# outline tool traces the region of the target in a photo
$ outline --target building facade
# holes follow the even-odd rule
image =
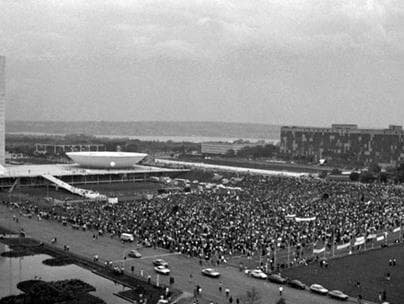
[[[202,142],[201,145],[201,153],[205,155],[224,155],[230,151],[230,150],[234,151],[235,154],[242,149],[246,147],[249,147],[256,146],[263,143],[260,142],[256,143],[244,143],[232,142],[234,143],[228,142]]]
[[[4,56],[0,56],[0,165],[4,165],[5,163],[5,102],[5,58]]]
[[[334,124],[330,128],[285,126],[281,128],[281,139],[280,150],[282,154],[293,157],[298,157],[311,158],[316,161],[324,158],[329,159],[338,159],[349,161],[355,161],[367,164],[374,162],[395,165],[404,161],[404,132],[401,126],[391,125],[386,129],[360,129],[357,125],[349,124]]]

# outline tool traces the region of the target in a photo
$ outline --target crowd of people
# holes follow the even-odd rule
[[[192,256],[198,256],[208,259],[216,257],[220,260],[229,255],[251,255],[255,253],[269,256],[275,248],[289,246],[304,247],[314,243],[333,244],[341,244],[354,238],[384,231],[391,231],[395,228],[400,227],[404,209],[403,198],[404,190],[396,185],[376,184],[344,183],[312,178],[294,178],[278,176],[267,177],[247,175],[237,180],[236,186],[243,190],[213,189],[196,189],[188,193],[178,193],[159,195],[139,200],[122,202],[115,204],[102,204],[98,202],[86,202],[79,204],[54,207],[40,207],[34,202],[19,203],[19,207],[23,213],[39,214],[43,217],[69,225],[94,230],[95,234],[104,234],[118,238],[123,233],[132,233],[141,243],[168,249]],[[296,218],[312,218],[308,221],[296,221]]]

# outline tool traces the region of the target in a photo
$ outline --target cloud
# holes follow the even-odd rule
[[[9,94],[20,108],[11,108],[10,114],[19,117],[24,109],[27,118],[33,111],[40,117],[39,109],[46,107],[53,108],[45,117],[64,116],[58,112],[60,104],[74,102],[79,111],[88,115],[97,104],[102,109],[107,109],[111,99],[119,106],[113,109],[114,117],[164,119],[164,114],[170,112],[171,118],[185,113],[189,118],[239,120],[291,119],[298,120],[301,113],[306,119],[324,104],[342,117],[352,115],[352,104],[377,114],[387,110],[370,103],[374,98],[389,103],[398,109],[391,115],[403,116],[404,112],[395,106],[402,99],[404,76],[404,1],[398,0],[164,0],[133,1],[119,0],[26,0],[22,1],[0,0],[0,52],[7,56],[9,84]],[[333,115],[318,112],[318,121],[333,119]],[[102,110],[98,110],[97,119],[107,119]],[[131,102],[141,104],[136,110],[130,111]],[[193,108],[199,109],[192,116]]]

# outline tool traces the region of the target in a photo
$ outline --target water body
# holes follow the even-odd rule
[[[279,139],[263,138],[224,137],[197,136],[157,136],[135,135],[131,136],[125,135],[116,135],[102,134],[100,135],[95,135],[95,137],[100,138],[106,138],[115,139],[126,138],[131,140],[152,141],[156,141],[165,142],[169,141],[178,142],[190,142],[194,143],[211,142],[229,142],[231,143],[235,141],[240,140],[248,141],[252,143],[263,142],[264,144],[269,143],[275,144],[279,143]],[[53,133],[31,132],[7,132],[7,134],[23,135],[32,136],[63,136],[68,135],[63,133]]]
[[[193,142],[205,141],[223,139],[252,139],[256,141],[261,139],[266,140],[280,140],[280,126],[274,125],[243,123],[201,122],[158,122],[154,121],[132,122],[81,121],[72,122],[52,121],[6,121],[6,133],[13,133],[50,134],[79,134],[117,136],[119,137],[164,139],[168,138],[172,140],[184,141],[180,138],[188,139]]]
[[[16,258],[0,257],[0,299],[9,295],[16,295],[22,293],[16,286],[18,282],[27,280],[34,279],[34,276],[38,276],[45,281],[53,281],[69,279],[79,279],[95,287],[97,291],[89,293],[102,299],[107,303],[114,304],[125,304],[130,303],[112,294],[129,289],[122,285],[113,283],[113,282],[95,274],[88,270],[75,265],[71,265],[55,267],[44,265],[42,261],[51,257],[48,255],[40,254],[38,255]],[[8,247],[0,242],[0,252],[7,251]]]

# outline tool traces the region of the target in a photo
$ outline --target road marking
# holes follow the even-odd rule
[[[147,256],[142,257],[141,259],[156,258],[175,255],[179,255],[182,253],[176,252],[172,253],[162,254],[157,255]]]

